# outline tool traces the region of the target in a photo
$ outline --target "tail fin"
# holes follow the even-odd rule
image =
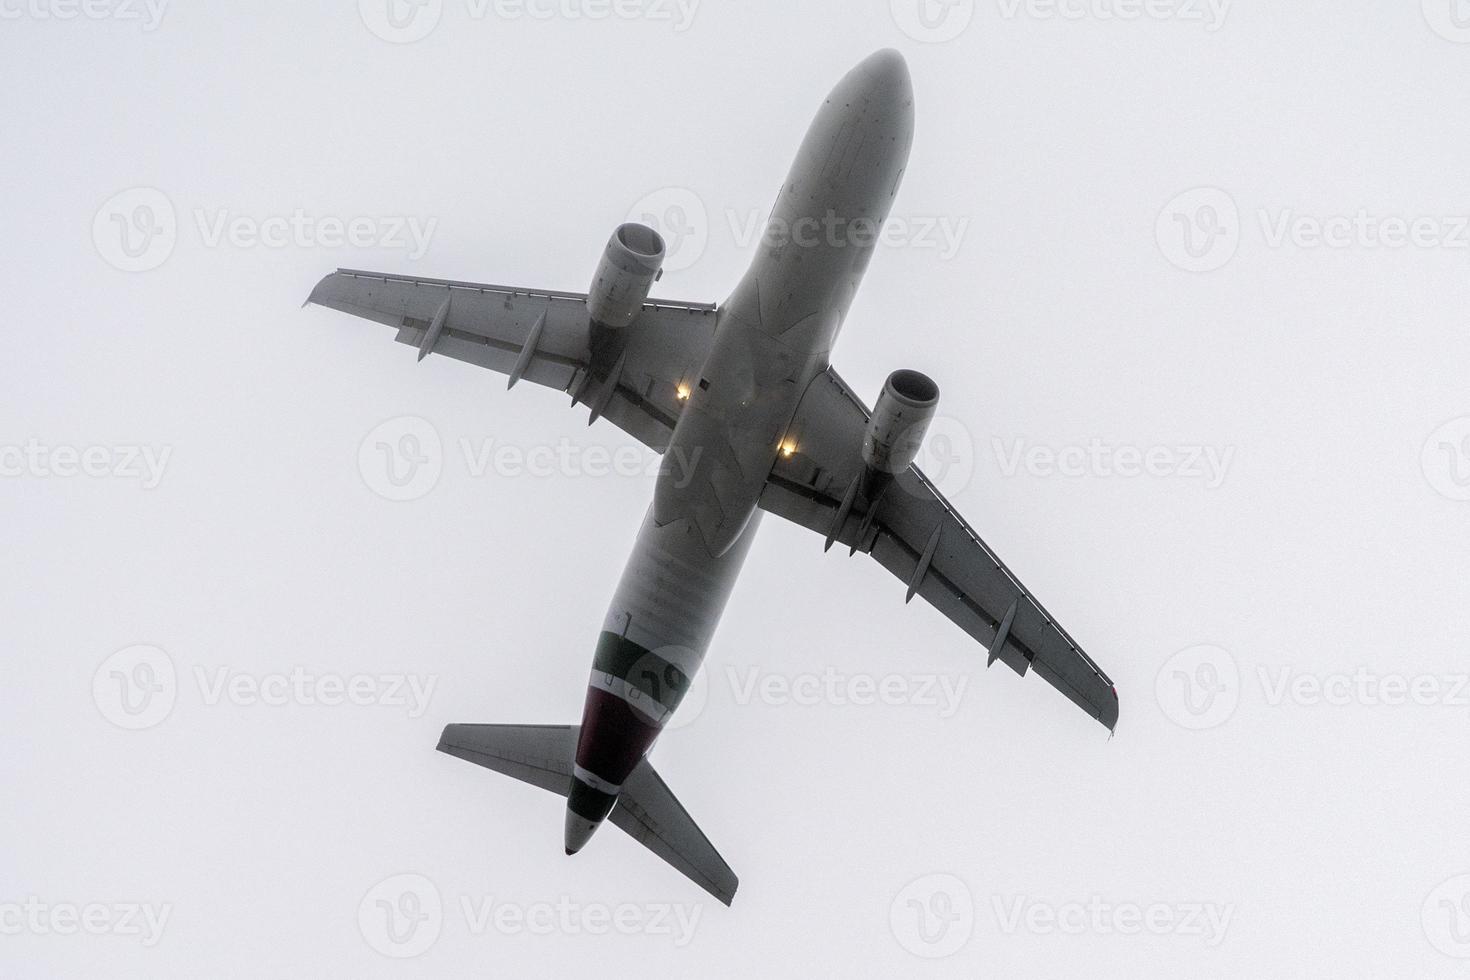
[[[739,880],[645,758],[625,781],[609,820],[726,905],[731,903]],[[541,726],[450,724],[443,730],[438,750],[566,797],[569,790],[579,728],[575,726]]]

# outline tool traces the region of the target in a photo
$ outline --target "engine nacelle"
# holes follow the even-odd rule
[[[587,305],[592,322],[614,329],[624,329],[637,318],[653,284],[661,275],[661,267],[665,257],[665,243],[656,230],[638,223],[624,223],[617,228],[609,240],[599,264],[587,298]]]
[[[939,389],[935,382],[922,373],[912,370],[896,370],[887,378],[873,411],[862,444],[862,458],[870,476],[881,474],[892,476],[905,470],[915,460],[937,408]]]

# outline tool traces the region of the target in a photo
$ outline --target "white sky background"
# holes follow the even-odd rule
[[[1446,2],[1238,4],[1223,12],[1161,0],[1135,20],[1103,19],[1122,0],[1090,0],[1077,19],[1003,0],[954,7],[956,38],[937,42],[881,2],[700,2],[685,30],[649,0],[634,19],[510,18],[445,0],[436,29],[412,44],[375,37],[353,3],[169,4],[154,30],[114,5],[68,21],[63,0],[0,0],[0,271],[11,339],[0,367],[0,603],[5,671],[0,693],[0,973],[14,977],[647,975],[1292,976],[1462,976],[1470,949],[1466,550],[1470,538],[1470,385],[1467,86],[1470,52]],[[956,505],[1119,685],[1122,715],[1115,740],[1039,679],[984,669],[984,651],[875,565],[768,518],[709,656],[705,706],[656,750],[659,771],[742,878],[728,910],[611,827],[573,861],[561,855],[562,801],[432,750],[445,722],[576,722],[600,622],[653,488],[651,476],[473,474],[463,447],[626,447],[632,441],[565,399],[393,343],[390,329],[299,303],[335,266],[583,290],[609,232],[644,196],[684,205],[695,235],[656,291],[673,299],[722,301],[753,254],[740,229],[769,206],[811,116],[844,70],[887,45],[907,55],[917,96],[917,139],[894,214],[964,229],[953,255],[920,233],[876,255],[834,361],[866,399],[899,366],[935,376],[959,465],[947,482]],[[220,671],[255,683],[300,667],[315,676],[392,675],[436,682],[426,710],[212,697]],[[381,421],[423,417],[442,440],[438,485],[413,502],[385,501],[359,466],[359,447]],[[311,219],[434,222],[427,250],[213,239],[220,218],[250,227],[302,211]],[[746,681],[821,679],[830,667],[841,681],[965,684],[957,708],[744,696]],[[123,728],[110,656],[140,643],[166,652],[172,709],[141,731]],[[409,946],[386,939],[375,900],[402,888],[426,878],[444,909]],[[169,451],[162,477],[59,475],[69,449]],[[134,188],[162,191],[177,227],[129,265],[114,219],[152,201]],[[1091,444],[1156,452],[1167,472],[1130,476],[1090,459],[1063,475],[1040,459]],[[155,944],[117,920],[127,902],[169,912]],[[631,902],[633,935],[590,935],[598,914]],[[55,933],[93,902],[104,935]],[[1229,461],[1220,480],[1187,465],[1195,446]],[[1302,222],[1335,220],[1349,236],[1328,248]],[[462,903],[510,909],[481,928]],[[1392,703],[1398,677],[1432,704]],[[515,923],[560,903],[550,930]]]

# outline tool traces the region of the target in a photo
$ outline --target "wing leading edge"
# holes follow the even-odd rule
[[[1111,731],[1116,727],[1119,709],[1116,688],[1103,672],[1021,583],[916,466],[899,475],[869,514],[854,507],[844,515],[843,499],[862,469],[860,447],[870,411],[831,368],[809,386],[786,437],[798,448],[791,456],[778,458],[760,500],[761,508],[870,555],[908,586],[910,598],[917,593],[990,650],[989,663],[999,660],[1021,675],[1034,671]]]

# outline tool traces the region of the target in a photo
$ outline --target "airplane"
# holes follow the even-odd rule
[[[664,456],[652,500],[598,636],[580,725],[447,725],[437,749],[564,796],[564,852],[577,854],[605,820],[619,827],[728,906],[739,879],[650,765],[649,752],[697,673],[765,512],[773,513],[875,560],[906,585],[905,602],[920,595],[1020,676],[1033,671],[1112,732],[1119,714],[1117,688],[913,464],[938,404],[938,385],[918,370],[900,369],[888,376],[871,411],[832,368],[829,357],[905,172],[914,126],[912,81],[902,55],[885,48],[849,70],[824,101],[800,146],[752,265],[723,305],[650,300],[667,250],[656,229],[628,222],[612,232],[586,294],[341,270],[323,277],[306,301],[395,327],[397,342],[504,373],[508,389],[525,380],[569,393],[572,400]]]

